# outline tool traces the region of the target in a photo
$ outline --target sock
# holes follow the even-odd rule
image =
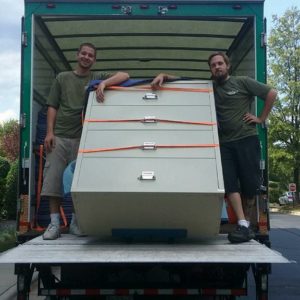
[[[243,226],[248,228],[249,226],[249,222],[246,220],[238,220],[238,225]]]
[[[58,213],[51,213],[50,216],[51,222],[52,224],[57,225],[59,226],[60,224],[60,214]]]

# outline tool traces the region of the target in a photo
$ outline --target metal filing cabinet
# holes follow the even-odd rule
[[[80,227],[87,234],[106,237],[116,233],[120,234],[149,232],[153,234],[164,232],[171,234],[185,234],[187,238],[196,239],[210,238],[218,233],[224,192],[222,172],[218,143],[216,116],[211,81],[177,81],[163,85],[163,90],[153,91],[144,86],[138,86],[105,91],[105,103],[97,103],[94,91],[90,93],[79,151],[71,190],[75,209]]]

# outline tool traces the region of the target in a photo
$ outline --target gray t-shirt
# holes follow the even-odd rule
[[[250,136],[257,135],[256,124],[248,124],[243,121],[243,117],[247,112],[251,112],[251,105],[256,95],[264,100],[271,89],[272,88],[249,77],[243,76],[231,76],[228,80],[221,84],[214,83],[214,92],[218,124],[220,143],[235,141]]]
[[[56,121],[54,131],[55,135],[67,138],[80,138],[82,130],[82,120],[81,116],[85,101],[85,96],[86,88],[89,82],[90,81],[96,79],[105,79],[111,76],[107,73],[95,73],[91,72],[88,76],[81,76],[77,75],[72,71],[60,72],[53,82],[47,102],[48,106],[54,107],[57,111]]]

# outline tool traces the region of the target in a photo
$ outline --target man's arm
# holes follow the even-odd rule
[[[47,153],[52,151],[52,147],[53,149],[55,147],[55,143],[54,128],[56,119],[57,111],[54,107],[48,106],[47,115],[47,133],[44,142],[44,146]]]
[[[264,100],[264,106],[261,115],[258,117],[255,116],[249,113],[245,114],[244,118],[242,119],[247,123],[255,123],[260,124],[264,122],[267,118],[272,108],[277,96],[277,94],[276,90],[272,89],[271,89]]]
[[[261,121],[261,123],[265,121],[267,118],[272,108],[277,96],[277,92],[273,89],[271,89],[267,95],[267,97],[265,98],[263,110],[259,118]]]
[[[161,87],[164,82],[168,80],[173,80],[181,78],[173,75],[172,75],[164,73],[160,73],[155,77],[151,83],[151,86],[153,90],[157,90]]]
[[[113,85],[117,85],[124,81],[128,80],[130,77],[128,73],[122,72],[118,72],[116,73],[110,77],[102,81],[98,86],[96,91],[97,99],[99,102],[103,102],[104,100],[104,92],[105,88]]]

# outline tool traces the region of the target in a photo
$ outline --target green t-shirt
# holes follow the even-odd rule
[[[243,117],[247,112],[251,112],[251,105],[253,102],[255,96],[265,99],[271,88],[268,86],[249,77],[243,76],[231,76],[228,80],[221,84],[214,83],[214,92],[216,108],[220,143],[235,141],[250,136],[257,135],[256,124],[248,124],[243,121]]]
[[[91,72],[88,76],[81,76],[77,75],[72,71],[66,71],[58,74],[53,83],[50,92],[47,102],[48,106],[54,107],[57,111],[56,121],[54,131],[55,135],[67,138],[78,138],[81,136],[82,128],[82,121],[81,116],[85,101],[85,94],[89,81],[96,79],[106,79],[111,75],[107,73],[95,73]]]

